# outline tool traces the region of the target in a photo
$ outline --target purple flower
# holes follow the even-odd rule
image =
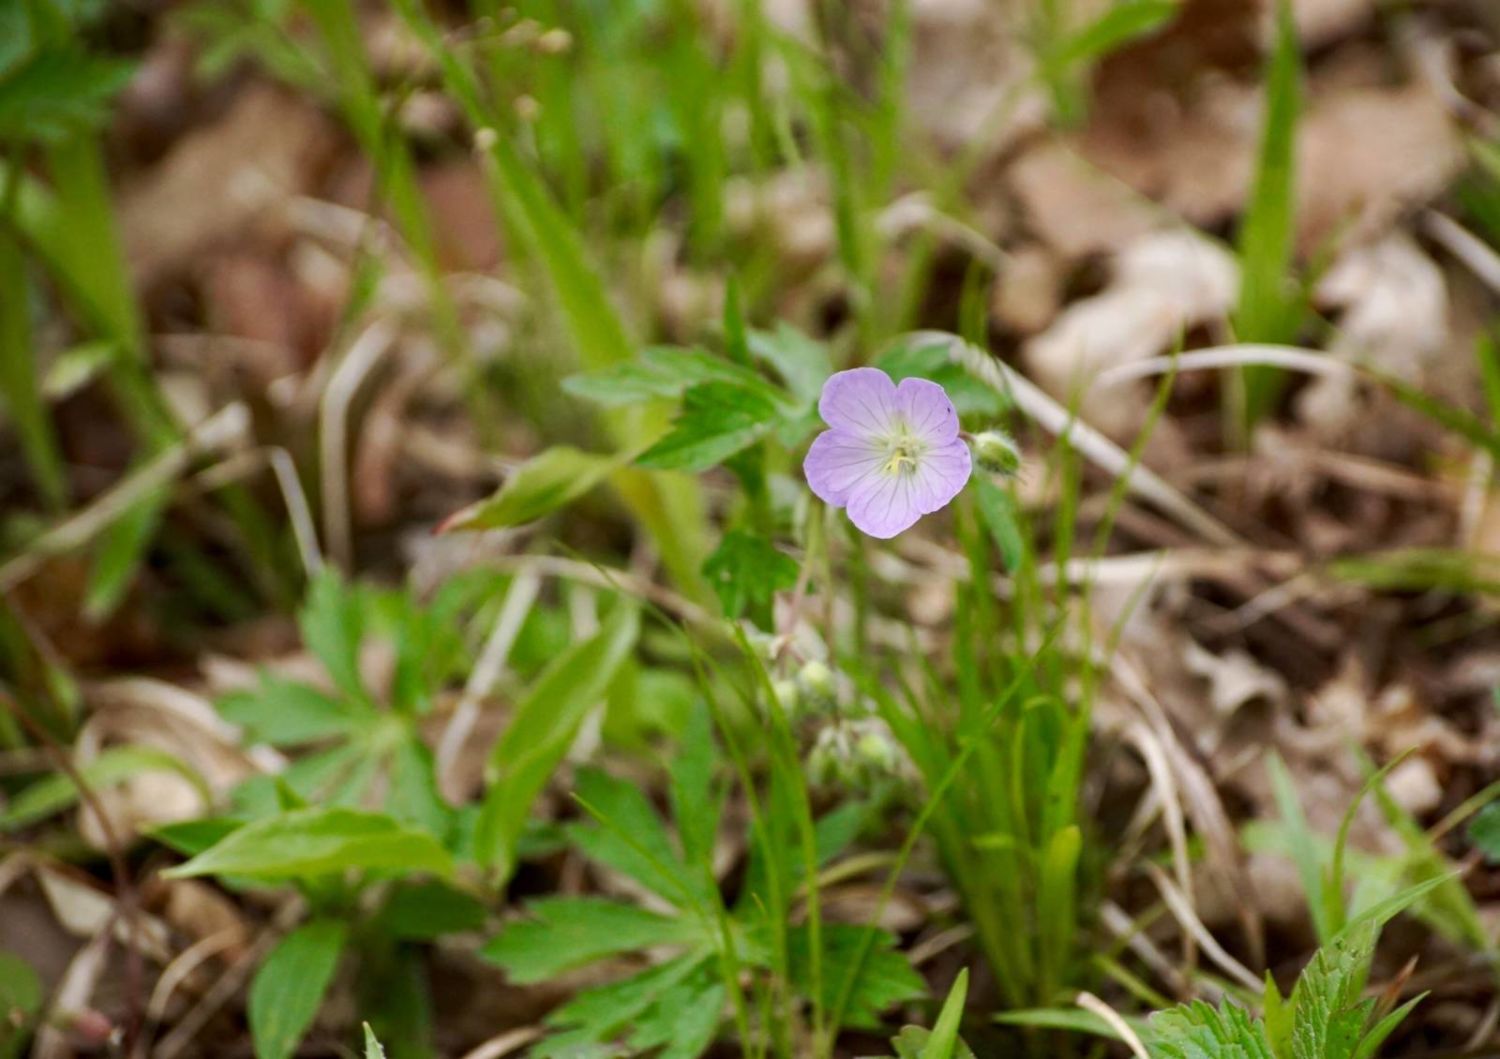
[[[958,436],[958,417],[942,386],[927,380],[908,377],[897,386],[882,370],[867,367],[837,372],[825,382],[818,408],[829,429],[814,440],[803,467],[812,492],[834,507],[845,507],[853,524],[865,534],[885,540],[914,525],[920,516],[942,509],[964,487],[972,471],[969,447]]]

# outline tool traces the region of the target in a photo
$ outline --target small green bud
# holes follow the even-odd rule
[[[898,765],[898,753],[890,737],[885,731],[871,728],[865,731],[858,737],[854,748],[855,756],[859,763],[876,775],[887,775],[894,772]]]
[[[1021,453],[1015,441],[1002,430],[992,429],[976,435],[973,440],[973,449],[976,460],[980,467],[990,472],[1007,476],[1014,475],[1019,469],[1021,461]]]
[[[797,681],[789,679],[777,679],[772,681],[772,689],[783,710],[792,713],[796,713],[801,697],[800,691]]]
[[[825,703],[833,701],[836,691],[833,671],[821,660],[814,659],[804,664],[795,678],[799,686],[810,698]]]

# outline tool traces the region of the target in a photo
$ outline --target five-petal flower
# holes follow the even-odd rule
[[[812,492],[834,507],[844,507],[855,526],[869,536],[891,538],[913,525],[921,516],[943,508],[965,485],[972,471],[969,448],[959,436],[958,417],[942,386],[928,380],[907,377],[897,386],[884,371],[866,367],[837,372],[826,381],[819,402],[819,412],[830,428],[815,439],[803,465]]]

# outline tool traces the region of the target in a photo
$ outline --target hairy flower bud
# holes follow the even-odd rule
[[[979,465],[990,472],[1007,476],[1014,475],[1020,467],[1021,453],[1015,441],[1004,430],[992,429],[976,435],[973,440],[974,455]]]

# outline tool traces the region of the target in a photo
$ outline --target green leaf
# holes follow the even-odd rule
[[[1025,537],[1020,527],[1016,504],[1010,493],[996,484],[986,474],[977,474],[975,478],[979,508],[982,520],[996,546],[1007,571],[1016,571],[1025,558]]]
[[[16,1059],[27,1038],[27,1030],[32,1019],[40,1012],[44,997],[43,987],[36,973],[28,963],[15,954],[0,950],[0,1059]]]
[[[1077,1008],[1048,1008],[1003,1012],[992,1017],[997,1024],[1061,1030],[1089,1034],[1113,1040],[1120,1040],[1116,1029],[1095,1013]],[[1147,1031],[1144,1020],[1126,1018],[1138,1034],[1145,1035]]]
[[[220,698],[216,704],[218,711],[230,722],[242,728],[247,742],[277,746],[297,746],[350,734],[371,724],[374,718],[372,711],[352,707],[348,700],[332,698],[315,688],[263,672],[259,688],[232,692]]]
[[[441,525],[440,532],[502,528],[531,522],[567,505],[593,489],[624,461],[624,457],[590,454],[569,446],[555,446],[528,460],[509,475],[502,487],[488,498],[457,512]]]
[[[902,336],[872,362],[898,382],[910,377],[924,378],[942,385],[960,416],[994,418],[1003,415],[1009,404],[999,392],[976,378],[953,361],[949,353],[951,342],[947,337],[923,333]]]
[[[329,566],[311,581],[307,597],[298,617],[304,644],[320,661],[339,690],[352,699],[369,701],[359,670],[360,645],[365,625],[365,604],[357,588],[346,586],[339,574]]]
[[[714,773],[717,757],[712,720],[706,704],[698,702],[682,728],[679,748],[671,766],[670,799],[680,841],[683,862],[690,868],[711,865],[722,806],[721,798],[714,790]]]
[[[1050,57],[1051,61],[1061,67],[1092,63],[1131,42],[1156,32],[1172,20],[1179,10],[1179,0],[1125,0],[1114,4],[1100,17],[1064,39]]]
[[[84,604],[85,618],[94,623],[103,622],[115,611],[133,582],[136,573],[146,558],[146,554],[170,500],[170,491],[160,488],[151,492],[135,504],[103,533],[89,577]]]
[[[546,1023],[563,1031],[537,1045],[533,1053],[539,1059],[573,1057],[586,1045],[618,1040],[638,1024],[650,1024],[678,1013],[684,985],[690,995],[701,995],[714,985],[709,957],[690,954],[668,960],[632,976],[582,991],[547,1016]]]
[[[1296,221],[1296,137],[1302,98],[1300,50],[1289,0],[1277,0],[1275,38],[1267,72],[1265,113],[1252,191],[1238,234],[1237,249],[1241,271],[1239,299],[1234,319],[1235,336],[1239,342],[1285,343],[1292,341],[1300,330],[1305,309],[1305,292],[1291,278],[1295,249]],[[1266,412],[1282,377],[1275,368],[1244,369],[1247,422],[1254,423]]]
[[[1146,1041],[1153,1059],[1274,1059],[1262,1025],[1247,1010],[1229,1001],[1217,1009],[1201,1001],[1155,1013],[1149,1020]]]
[[[693,386],[710,382],[729,383],[773,393],[768,384],[755,372],[703,350],[660,346],[646,348],[632,361],[569,377],[561,383],[566,392],[606,407],[618,407],[655,399],[679,398]]]
[[[749,347],[754,356],[773,367],[802,404],[809,406],[816,403],[826,380],[833,371],[832,359],[827,345],[811,338],[785,322],[779,322],[774,332],[754,331],[749,336]]]
[[[1292,1053],[1295,1059],[1350,1059],[1358,1046],[1374,1006],[1374,1000],[1361,998],[1381,925],[1366,917],[1320,948],[1300,977],[1291,997],[1294,1014]]]
[[[1500,864],[1500,802],[1492,802],[1478,812],[1468,826],[1467,833],[1469,840],[1484,856],[1490,865]]]
[[[7,227],[0,227],[0,399],[8,412],[32,476],[44,499],[56,510],[66,502],[68,477],[38,376],[39,362],[33,342],[30,314],[32,310],[27,272],[18,239]],[[25,26],[25,5],[0,5],[0,48],[4,47],[7,19],[19,16]]]
[[[199,774],[171,753],[156,747],[141,745],[106,748],[96,759],[78,768],[78,773],[89,788],[95,790],[108,787],[145,772],[166,772],[182,776],[193,784],[206,806],[212,802],[212,792]],[[35,782],[15,796],[0,817],[0,831],[9,831],[28,826],[73,806],[79,801],[80,793],[70,773],[60,771]]]
[[[47,48],[37,51],[0,80],[0,140],[55,142],[102,125],[108,117],[108,102],[127,83],[135,68],[134,63],[67,48]]]
[[[633,905],[596,898],[554,898],[537,899],[526,906],[530,918],[512,923],[480,951],[485,958],[505,969],[512,983],[534,984],[609,956],[664,945],[694,945],[713,941],[700,924],[690,920],[660,915]]]
[[[619,780],[597,769],[583,769],[577,777],[575,796],[587,811],[601,819],[599,826],[575,826],[568,829],[570,837],[585,856],[626,875],[673,904],[685,905],[698,890],[689,884],[690,875],[684,872],[663,823],[644,793],[636,785]]]
[[[920,1052],[920,1059],[952,1059],[959,1054],[960,1044],[958,1034],[963,1015],[968,987],[968,970],[963,968],[956,978],[929,1039]]]
[[[705,563],[703,573],[717,594],[727,617],[732,619],[740,616],[748,606],[769,606],[776,592],[789,589],[796,585],[799,571],[798,563],[759,534],[736,529],[725,534],[718,547]]]
[[[284,937],[260,966],[250,987],[248,1001],[248,1018],[257,1059],[289,1059],[312,1023],[337,967],[347,936],[347,927],[338,921],[322,920],[308,923]]]
[[[403,940],[430,940],[449,934],[471,932],[483,927],[487,914],[486,906],[476,898],[445,883],[437,881],[402,884],[393,891],[374,921],[377,928],[395,938]]]
[[[503,876],[513,869],[514,851],[531,806],[567,750],[586,714],[602,701],[613,676],[629,654],[639,631],[639,615],[634,606],[621,600],[596,636],[570,647],[542,673],[513,712],[510,726],[495,744],[488,767],[493,776],[478,821],[475,841],[476,855],[484,865],[499,868]]]
[[[844,1026],[857,1029],[872,1029],[878,1027],[880,1014],[895,1004],[922,998],[927,992],[925,981],[912,968],[905,955],[895,947],[895,939],[887,932],[877,930],[875,942],[865,952],[844,1010]],[[826,1010],[833,1010],[852,963],[865,949],[867,927],[848,924],[825,924],[822,931],[824,953],[822,963],[823,1003]],[[787,935],[791,980],[801,995],[807,996],[810,990],[809,931],[804,926],[788,929]]]
[[[163,873],[171,879],[208,875],[232,875],[264,880],[309,878],[349,870],[398,871],[404,874],[423,872],[450,875],[454,866],[450,854],[430,835],[406,827],[386,815],[343,808],[315,807],[291,811],[246,824],[186,863]]]
[[[364,1041],[364,1059],[386,1059],[386,1054],[384,1049],[376,1038],[373,1031],[368,1023],[363,1023]]]
[[[697,385],[686,392],[682,411],[669,433],[638,458],[637,463],[647,468],[700,472],[715,466],[753,444],[770,431],[781,415],[776,401],[757,390],[728,383],[712,382]]]

